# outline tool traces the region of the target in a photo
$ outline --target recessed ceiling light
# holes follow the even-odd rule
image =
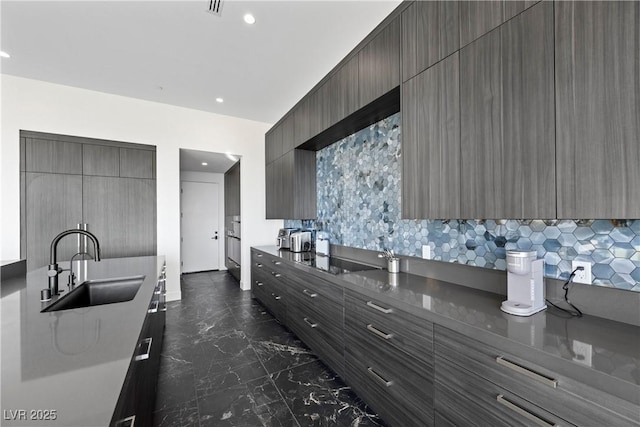
[[[206,166],[209,164],[206,162],[202,162],[202,164],[201,162],[202,166]]]
[[[243,18],[245,22],[246,23],[251,25],[255,23],[256,21],[255,17],[251,14],[245,14]]]
[[[10,58],[10,56],[7,52],[3,51],[0,51],[0,57],[6,58]]]
[[[217,99],[216,97],[216,102],[221,103],[225,102],[224,101],[224,99],[220,97],[218,97]]]

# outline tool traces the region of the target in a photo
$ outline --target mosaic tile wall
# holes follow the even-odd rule
[[[599,285],[640,291],[640,220],[417,220],[400,220],[401,194],[401,153],[400,112],[317,152],[317,191],[318,217],[316,221],[286,221],[284,226],[312,228],[329,232],[332,243],[371,250],[393,249],[397,254],[421,257],[422,245],[429,245],[433,259],[448,262],[456,262],[488,268],[506,270],[506,251],[511,249],[534,250],[545,260],[545,277],[566,279],[570,273],[572,259],[592,262],[593,283]]]

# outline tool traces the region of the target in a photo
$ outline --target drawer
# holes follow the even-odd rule
[[[345,333],[345,357],[346,381],[361,397],[391,425],[406,426],[433,426],[433,364],[427,364],[390,347],[380,347],[378,343],[371,344],[369,337],[351,329],[347,326]]]
[[[345,291],[345,321],[351,323],[351,327],[360,331],[364,331],[370,338],[375,346],[390,346],[429,365],[433,365],[433,324],[427,321],[392,307],[385,303],[359,295],[350,291]]]
[[[287,296],[282,291],[276,282],[272,279],[268,277],[262,272],[259,272],[254,269],[252,271],[252,290],[254,298],[258,300],[282,323],[286,323],[286,302]]]
[[[326,312],[324,316],[314,311],[311,311],[302,306],[295,304],[290,304],[287,309],[287,323],[290,329],[308,346],[339,375],[343,378],[344,372],[344,335],[342,314],[338,315]]]
[[[495,384],[508,392],[518,396],[551,413],[576,425],[596,425],[600,426],[611,425],[640,425],[639,408],[631,403],[597,390],[580,382],[562,375],[513,355],[506,351],[500,350],[443,327],[436,325],[434,333],[436,355],[447,359],[457,365]]]
[[[435,420],[437,426],[503,426],[507,427],[524,426],[537,426],[572,425],[564,420],[479,376],[460,368],[445,358],[436,355],[435,392],[436,396],[435,407]],[[597,425],[590,423],[586,425]]]
[[[327,299],[341,305],[343,304],[344,296],[343,288],[328,281],[316,277],[312,275],[298,272],[296,273],[295,290],[303,294],[308,298],[313,294],[317,294],[321,298]]]

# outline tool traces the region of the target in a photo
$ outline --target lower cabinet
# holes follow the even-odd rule
[[[163,266],[149,306],[142,330],[115,410],[110,425],[114,427],[127,427],[152,426],[158,376],[166,315],[165,286],[165,266]]]
[[[367,298],[360,294],[345,290],[345,343],[346,381],[385,421],[392,425],[403,426],[433,426],[434,373],[433,352],[433,325],[429,322],[394,308],[382,302]]]
[[[467,336],[436,325],[435,330],[436,395],[435,416],[437,425],[483,425],[502,426],[536,425],[623,426],[640,425],[638,407],[626,401],[593,388],[573,378],[565,376],[508,352],[508,343],[498,349],[475,340]]]

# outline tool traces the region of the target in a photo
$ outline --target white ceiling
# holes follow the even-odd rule
[[[300,99],[386,16],[399,4],[400,0],[354,1],[224,1],[221,17],[206,12],[210,0],[186,1],[4,1],[0,2],[1,26],[0,49],[11,54],[11,59],[2,59],[2,73],[260,121],[273,124]],[[247,12],[253,13],[258,21],[252,27],[244,23],[242,17]],[[224,104],[216,103],[215,97],[224,97]]]
[[[226,154],[202,151],[198,150],[180,149],[180,171],[188,171],[212,173],[224,173],[240,159],[240,156],[231,154],[227,155]],[[208,164],[204,165],[203,166],[203,162]]]

